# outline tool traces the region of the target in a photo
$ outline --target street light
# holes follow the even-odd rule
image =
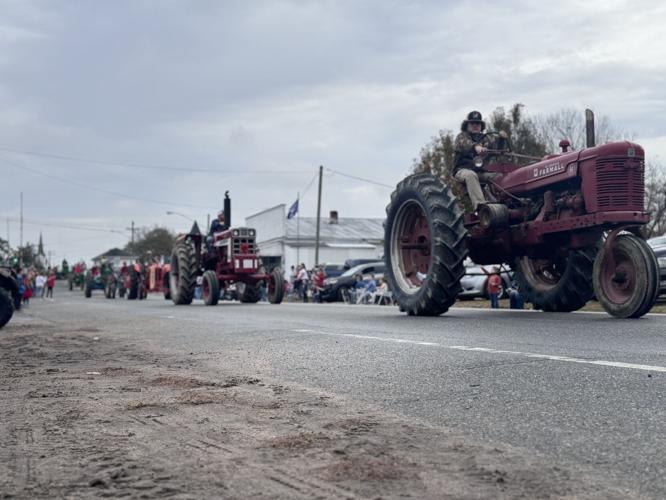
[[[196,221],[192,218],[186,215],[179,212],[171,211],[167,211],[166,214],[169,215],[177,215],[186,219],[192,222],[194,222]]]

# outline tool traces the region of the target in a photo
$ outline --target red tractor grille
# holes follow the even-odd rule
[[[644,161],[624,158],[605,158],[597,160],[595,168],[596,172],[597,192],[597,210],[602,211],[643,211],[644,207]]]
[[[235,237],[233,240],[233,251],[234,255],[243,254],[256,254],[255,242],[254,238],[242,238]]]

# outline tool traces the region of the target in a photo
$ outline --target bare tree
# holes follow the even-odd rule
[[[582,149],[586,144],[586,131],[584,114],[579,110],[566,108],[547,115],[539,115],[533,120],[539,136],[546,145],[549,152],[559,152],[559,140],[566,139],[570,142],[573,149]],[[596,143],[601,144],[612,141],[625,139],[630,140],[634,138],[633,134],[615,127],[607,116],[602,116],[596,120],[595,129]]]
[[[666,234],[666,172],[662,166],[654,162],[647,162],[645,174],[645,203],[646,209],[651,213],[651,220],[649,224],[645,226],[643,231],[646,238]]]

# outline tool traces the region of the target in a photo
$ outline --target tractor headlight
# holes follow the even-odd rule
[[[254,237],[255,235],[255,230],[253,229],[249,229],[248,233],[250,237]]]
[[[666,256],[662,257],[659,257],[658,259],[658,263],[660,268],[666,268]]]
[[[240,233],[239,234],[239,230],[233,230],[233,233],[232,233],[234,237],[238,237]]]

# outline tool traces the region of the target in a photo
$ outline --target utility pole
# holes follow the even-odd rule
[[[298,269],[300,262],[300,192],[297,192],[297,210],[296,214],[297,222],[297,227],[296,244],[297,256],[296,269]]]
[[[22,249],[23,245],[23,191],[20,194],[20,231],[19,254],[19,268],[23,268],[23,260],[22,262],[23,253]]]
[[[321,204],[322,192],[323,166],[320,165],[319,170],[318,196],[317,209],[316,231],[315,254],[315,267],[319,266],[319,257],[320,235]]]
[[[10,239],[10,218],[8,217],[6,222],[7,228],[7,245],[10,249],[11,248]]]
[[[131,223],[131,227],[125,229],[131,231],[131,240],[132,252],[133,250],[135,239],[135,223],[133,220]]]

